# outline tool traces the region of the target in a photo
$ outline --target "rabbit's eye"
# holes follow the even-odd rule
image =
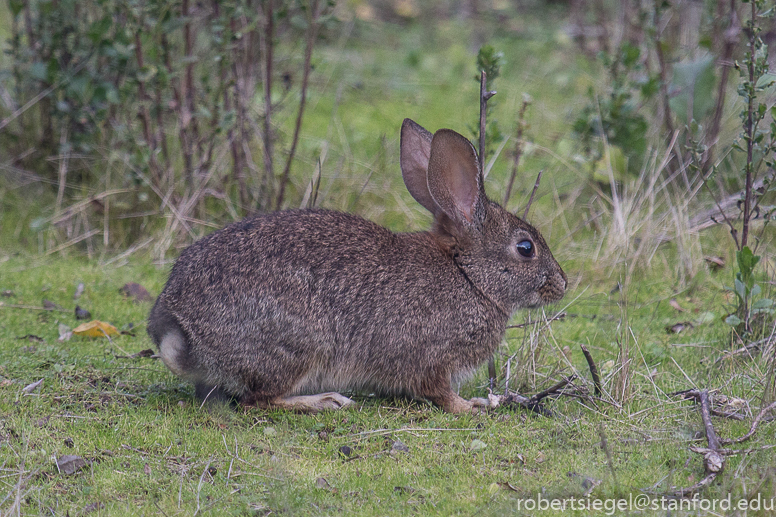
[[[524,240],[517,243],[516,247],[519,254],[524,257],[529,258],[533,256],[534,252],[534,248],[533,243],[529,240]]]

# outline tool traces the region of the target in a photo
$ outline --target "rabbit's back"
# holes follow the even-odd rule
[[[238,396],[248,393],[259,399],[279,393],[298,393],[329,389],[368,388],[384,392],[417,394],[428,377],[460,375],[488,357],[499,343],[506,319],[483,303],[471,303],[471,288],[451,258],[430,233],[397,234],[357,216],[324,210],[282,211],[246,219],[207,236],[185,250],[177,262],[150,318],[149,331],[159,345],[168,327],[178,326],[182,332],[185,368],[189,376]]]

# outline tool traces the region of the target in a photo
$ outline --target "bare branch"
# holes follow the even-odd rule
[[[311,68],[311,58],[318,31],[318,18],[320,14],[318,11],[319,0],[313,0],[309,10],[310,16],[308,23],[302,83],[301,87],[300,102],[297,114],[296,122],[291,146],[284,170],[281,177],[275,207],[278,211],[282,206],[286,185],[288,181],[291,166],[296,150],[305,107],[307,90]]]

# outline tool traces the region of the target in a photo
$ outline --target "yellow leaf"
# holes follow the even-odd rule
[[[117,335],[118,331],[115,327],[107,323],[96,320],[80,325],[73,330],[74,335],[89,337],[101,337],[107,335]]]

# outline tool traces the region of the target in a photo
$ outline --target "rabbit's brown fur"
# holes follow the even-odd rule
[[[428,399],[450,412],[470,410],[473,404],[452,392],[451,381],[467,376],[492,355],[503,336],[508,319],[516,309],[560,300],[567,280],[538,231],[485,197],[473,147],[463,137],[449,130],[440,130],[435,137],[407,119],[402,127],[402,165],[405,182],[413,196],[436,216],[432,231],[398,234],[357,216],[328,210],[288,210],[249,218],[210,234],[183,251],[150,315],[148,329],[165,363],[174,373],[194,381],[199,397],[236,398],[241,404],[315,409],[340,407],[351,401],[334,392],[317,398],[289,396],[331,390],[361,389]],[[516,252],[517,242],[532,241],[536,255],[527,259]]]

